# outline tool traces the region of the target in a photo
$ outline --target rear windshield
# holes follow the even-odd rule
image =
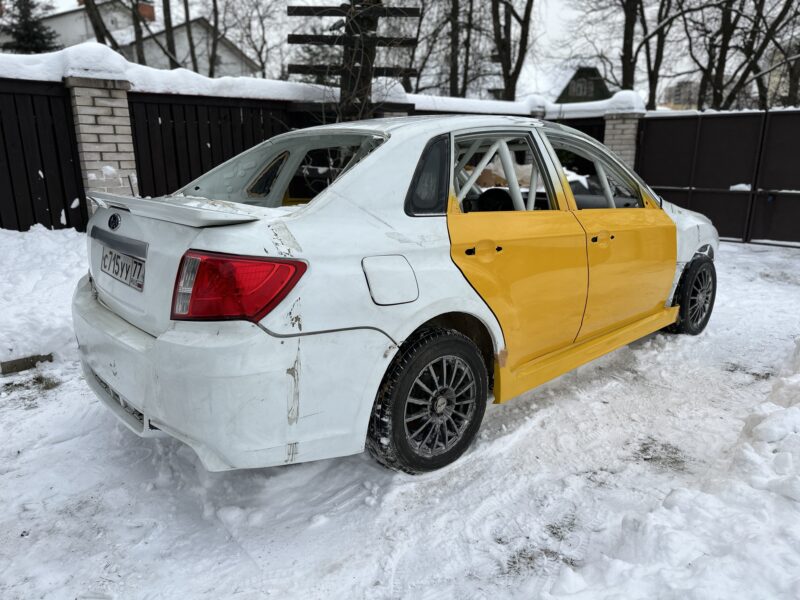
[[[178,195],[228,201],[264,207],[295,206],[308,203],[344,173],[382,144],[385,138],[377,134],[365,133],[329,133],[325,134],[298,134],[267,141],[241,154],[203,175],[176,193]]]

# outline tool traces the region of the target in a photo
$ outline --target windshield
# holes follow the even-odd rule
[[[385,141],[385,137],[372,133],[324,133],[306,134],[300,133],[267,141],[233,158],[205,174],[178,191],[176,195],[228,201],[264,207],[294,206],[308,203],[337,179]]]

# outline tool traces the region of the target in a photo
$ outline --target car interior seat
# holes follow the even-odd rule
[[[512,198],[509,192],[502,188],[489,188],[481,193],[474,203],[475,207],[474,210],[482,212],[499,211],[511,211],[515,210]]]

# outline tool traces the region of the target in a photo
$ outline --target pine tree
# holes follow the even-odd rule
[[[38,5],[32,0],[13,0],[12,5],[4,16],[3,21],[0,25],[0,32],[10,36],[11,40],[3,44],[3,50],[21,54],[31,54],[52,51],[59,47],[56,42],[58,36],[56,32],[43,23],[41,19],[42,12],[50,6],[44,5]]]

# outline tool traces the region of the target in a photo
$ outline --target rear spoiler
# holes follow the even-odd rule
[[[132,214],[194,227],[206,227],[226,225],[255,221],[259,219],[258,215],[252,214],[232,203],[222,201],[178,196],[168,198],[170,200],[133,197],[93,191],[86,196],[103,208],[124,210]]]

